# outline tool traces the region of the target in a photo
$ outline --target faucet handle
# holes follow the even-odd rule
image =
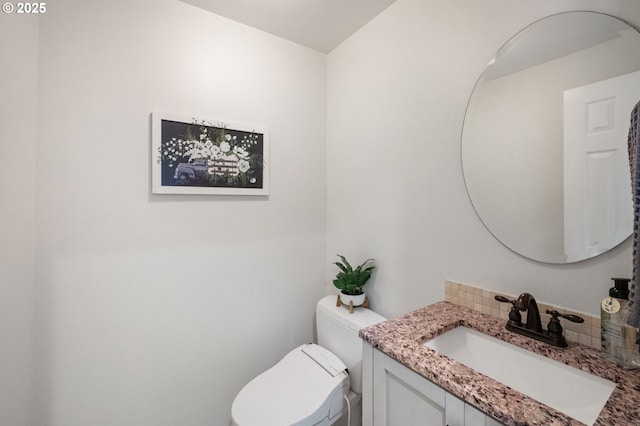
[[[495,298],[497,301],[505,303],[510,303],[515,306],[515,304],[516,300],[511,300],[501,295],[496,295]]]
[[[546,310],[546,313],[550,315],[555,319],[559,317],[566,319],[572,322],[581,323],[585,322],[583,318],[579,316],[570,314],[562,314],[555,310]]]
[[[576,322],[584,322],[584,319],[576,315],[562,314],[555,310],[545,310],[546,313],[552,316],[548,324],[547,328],[549,336],[552,340],[550,343],[554,344],[555,346],[564,347],[568,345],[564,336],[563,335],[563,327],[557,317],[562,317],[571,321]]]
[[[573,322],[579,323],[583,323],[584,319],[580,316],[569,314],[562,314],[555,310],[545,310],[546,313],[552,316],[550,320],[547,328],[550,334],[556,336],[564,342],[564,338],[562,335],[563,329],[557,317],[561,317]],[[562,346],[566,346],[566,342],[560,345]]]
[[[516,326],[520,326],[522,320],[520,311],[516,307],[516,300],[511,300],[501,295],[495,295],[495,300],[505,303],[511,303],[512,307],[509,313],[509,319],[508,323]]]

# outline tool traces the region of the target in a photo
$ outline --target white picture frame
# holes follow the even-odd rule
[[[267,127],[263,125],[254,125],[159,111],[153,111],[152,116],[152,193],[157,194],[237,195],[269,195],[269,136]]]

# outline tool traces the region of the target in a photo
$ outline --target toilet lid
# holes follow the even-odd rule
[[[341,361],[326,349],[314,344],[305,344],[293,350],[273,367],[259,375],[245,386],[236,397],[232,406],[232,416],[234,423],[239,426],[275,426],[314,425],[320,422],[329,415],[332,399],[337,390],[348,389],[349,378]]]

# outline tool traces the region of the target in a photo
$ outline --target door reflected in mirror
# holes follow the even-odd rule
[[[510,249],[528,258],[547,263],[571,263],[591,258],[612,249],[632,234],[633,214],[627,145],[630,111],[640,99],[640,33],[619,19],[594,12],[568,12],[545,18],[530,25],[517,34],[500,49],[479,78],[470,98],[464,122],[462,140],[462,164],[467,191],[478,216],[493,235]]]

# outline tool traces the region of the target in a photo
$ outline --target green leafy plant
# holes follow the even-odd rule
[[[368,281],[375,266],[369,264],[375,260],[373,259],[368,259],[354,269],[344,256],[338,254],[337,256],[342,260],[334,263],[340,270],[333,282],[334,286],[339,289],[343,293],[349,295],[359,295],[363,293],[362,288]]]

